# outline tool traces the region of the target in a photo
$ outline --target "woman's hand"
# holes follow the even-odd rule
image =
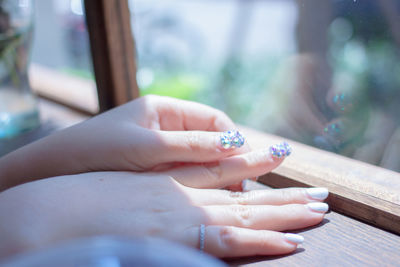
[[[235,124],[222,112],[201,104],[166,97],[152,96],[146,96],[93,118],[82,123],[59,132],[7,155],[0,160],[0,190],[35,179],[94,171],[151,171],[162,170],[194,164],[214,163],[231,156],[241,154],[250,150],[246,143],[242,148],[232,149],[224,149],[221,145],[220,136],[223,131],[236,129]],[[272,165],[277,166],[278,161]]]
[[[232,257],[252,255],[273,255],[293,252],[302,240],[302,236],[284,234],[279,232],[307,227],[321,222],[328,208],[326,204],[319,202],[326,198],[328,193],[326,189],[303,189],[297,188],[277,190],[261,190],[245,192],[233,192],[215,189],[198,189],[184,186],[167,175],[139,174],[123,172],[100,172],[52,178],[25,184],[8,190],[0,194],[0,214],[7,214],[0,217],[0,257],[35,248],[47,246],[53,243],[84,236],[105,235],[118,235],[132,237],[151,237],[164,238],[194,247],[199,247],[199,229],[201,224],[205,225],[204,251],[219,257]]]

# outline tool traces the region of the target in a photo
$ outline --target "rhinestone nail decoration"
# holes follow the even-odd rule
[[[227,131],[222,133],[220,138],[222,147],[226,149],[233,148],[238,148],[244,145],[245,140],[244,136],[238,131],[234,130],[232,131]]]
[[[292,151],[292,149],[290,145],[286,142],[282,142],[282,143],[274,145],[270,147],[270,152],[273,157],[278,158],[286,157],[290,155]]]

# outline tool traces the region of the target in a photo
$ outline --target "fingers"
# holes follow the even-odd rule
[[[274,157],[270,154],[269,149],[262,149],[222,159],[217,162],[207,164],[186,166],[169,170],[165,173],[171,176],[181,183],[189,187],[204,188],[221,188],[240,182],[246,178],[260,176],[274,169],[283,161],[283,157],[281,158]]]
[[[258,255],[276,255],[290,253],[296,250],[298,244],[302,242],[303,238],[299,235],[287,234],[264,230],[255,230],[226,226],[206,226],[205,230],[204,247],[204,251],[221,258],[228,257],[236,257]]]
[[[304,204],[292,204],[280,206],[254,205],[206,206],[202,207],[206,215],[209,218],[208,225],[225,225],[262,230],[271,230],[280,231],[304,228],[320,223],[323,220],[325,212],[327,212],[329,207],[326,203],[318,202]]]
[[[231,131],[232,135],[232,138],[228,140],[224,137],[225,133],[217,132],[195,131],[159,131],[157,134],[159,138],[159,144],[157,150],[157,158],[160,162],[189,162],[193,163],[198,162],[211,162],[233,155],[243,153],[249,149],[245,145],[245,138],[239,131]]]
[[[226,190],[211,189],[197,190],[195,193],[191,194],[191,199],[197,206],[214,205],[274,205],[297,204],[305,204],[311,202],[322,201],[328,197],[328,190],[325,188],[286,188],[284,189],[276,189],[254,190],[246,192],[234,192]]]
[[[148,96],[149,100],[151,97],[152,107],[155,107],[160,119],[160,129],[168,131],[174,130],[189,131],[193,130],[210,131],[225,131],[231,129],[235,129],[235,125],[227,115],[221,111],[206,105],[194,102],[159,96]]]

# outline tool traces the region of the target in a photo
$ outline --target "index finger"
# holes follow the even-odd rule
[[[188,131],[212,131],[221,132],[237,128],[233,122],[224,112],[209,106],[199,103],[166,97],[157,97],[155,107],[160,119],[160,130],[173,131],[185,130]]]
[[[157,156],[159,163],[174,162],[184,162],[201,163],[215,161],[229,156],[247,152],[245,137],[238,131],[234,130],[221,133],[222,132],[192,131],[157,131],[156,134],[158,140],[150,144],[155,145],[157,150]]]

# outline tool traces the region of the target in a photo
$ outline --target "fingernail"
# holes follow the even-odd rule
[[[304,242],[304,237],[300,235],[297,234],[287,233],[283,235],[285,236],[285,238],[289,241],[296,244],[300,244]]]
[[[245,139],[245,138],[239,131],[235,130],[230,130],[232,131],[227,131],[222,133],[220,137],[221,145],[224,149],[237,148],[239,148],[244,145]]]
[[[320,212],[324,213],[328,211],[329,207],[328,204],[321,202],[313,202],[315,203],[310,203],[306,204],[307,207],[313,211]]]
[[[324,188],[307,188],[306,191],[309,197],[313,199],[319,200],[323,200],[326,199],[329,193],[328,189]]]
[[[292,151],[292,149],[290,145],[286,142],[282,142],[282,143],[271,146],[269,150],[272,157],[279,158],[286,157],[290,155]]]

